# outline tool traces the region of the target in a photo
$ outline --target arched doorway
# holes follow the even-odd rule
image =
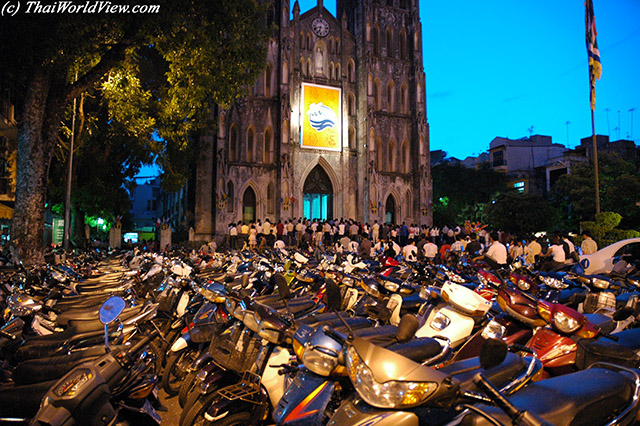
[[[242,215],[244,223],[250,223],[256,221],[256,195],[252,187],[250,185],[245,191],[243,197],[243,204]]]
[[[307,177],[303,189],[303,216],[310,219],[317,218],[323,220],[331,219],[333,215],[333,188],[329,177],[325,171],[320,165],[316,165],[311,171]]]
[[[395,224],[396,222],[396,204],[393,196],[390,194],[387,199],[385,206],[385,222],[388,224]]]

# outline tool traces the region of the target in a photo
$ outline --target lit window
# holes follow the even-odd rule
[[[514,183],[513,186],[517,191],[523,193],[525,190],[525,183],[524,181],[521,181]]]

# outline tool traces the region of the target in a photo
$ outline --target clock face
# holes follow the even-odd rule
[[[313,20],[312,25],[312,29],[317,36],[322,37],[326,36],[329,32],[329,25],[327,21],[325,19],[321,18],[317,18]]]

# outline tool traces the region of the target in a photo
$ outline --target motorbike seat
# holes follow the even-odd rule
[[[418,292],[415,292],[407,296],[403,296],[402,301],[402,310],[415,311],[417,312],[422,305],[425,301],[420,296]]]
[[[104,346],[98,346],[74,351],[69,354],[65,354],[28,360],[22,362],[17,365],[12,372],[11,377],[14,383],[18,385],[24,385],[59,379],[77,365],[104,355],[106,351]]]
[[[16,386],[10,385],[0,386],[0,417],[7,418],[30,418],[34,417],[38,410],[42,399],[47,392],[57,381],[53,380],[44,382],[21,386]]]
[[[584,314],[588,321],[597,326],[605,333],[611,333],[616,328],[616,324],[611,317],[603,314],[597,313],[593,313],[591,314]]]
[[[473,391],[480,391],[473,382],[473,378],[476,373],[480,372],[493,383],[499,387],[507,383],[513,378],[521,373],[526,364],[523,358],[513,353],[509,352],[503,362],[497,366],[487,370],[482,369],[480,365],[479,357],[470,358],[450,364],[440,369],[440,371],[446,374],[451,375],[461,382],[461,388]],[[455,374],[459,371],[461,373]]]
[[[599,368],[594,368],[556,377],[533,383],[508,398],[519,409],[524,409],[534,413],[551,424],[558,425],[583,425],[604,424],[610,421],[613,413],[618,413],[629,404],[633,396],[633,386],[630,379],[619,373]],[[501,424],[511,424],[511,420],[500,408],[478,404],[479,408]],[[483,426],[491,424],[482,416],[470,414],[465,416],[461,424],[465,426]]]
[[[99,313],[100,305],[90,307],[83,309],[73,309],[59,314],[56,319],[57,324],[63,326],[69,325],[70,321],[92,321],[94,320],[99,321]],[[126,308],[125,308],[120,317],[122,319],[130,317],[133,312],[139,312],[142,305]]]
[[[616,336],[618,340],[614,342],[629,349],[636,351],[640,350],[640,328],[635,328],[633,329],[628,329],[614,334],[613,336]],[[604,341],[612,342],[613,340],[606,338],[601,339]]]
[[[92,307],[101,305],[104,301],[114,294],[98,294],[100,295],[86,296],[74,296],[66,298],[55,299],[55,303],[53,305],[53,309],[58,312],[62,312],[71,309],[76,309],[80,308],[85,309]]]
[[[441,353],[442,347],[438,341],[429,337],[423,337],[421,338],[416,338],[404,343],[397,343],[387,346],[387,349],[404,356],[416,362],[421,363],[426,360],[434,357]]]
[[[30,359],[46,357],[65,352],[71,347],[82,346],[97,345],[104,341],[104,330],[84,332],[80,333],[71,326],[62,332],[41,336],[36,336],[25,341],[23,345],[19,347],[14,355],[15,360],[19,362]],[[110,333],[110,338],[115,338],[116,332]]]
[[[321,314],[315,314],[305,317],[297,322],[314,327],[317,327],[321,325],[328,325],[329,327],[338,329],[341,331],[345,329],[344,324],[340,318],[334,313],[325,313]],[[371,321],[363,317],[350,317],[348,313],[342,311],[341,315],[342,319],[353,329],[359,329],[372,326]]]

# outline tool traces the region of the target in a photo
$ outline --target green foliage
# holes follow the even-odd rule
[[[586,221],[580,223],[581,228],[590,232],[594,240],[598,243],[599,247],[604,247],[621,240],[640,236],[640,232],[633,230],[625,230],[616,228],[621,222],[622,216],[617,213],[608,211],[597,214],[595,222],[593,221]]]
[[[545,198],[538,196],[520,193],[516,191],[509,191],[496,198],[494,203],[490,204],[487,213],[487,221],[490,226],[495,229],[501,229],[510,233],[518,235],[522,235],[537,231],[550,230],[557,224],[559,213]]]
[[[496,194],[504,189],[504,175],[486,166],[476,169],[467,168],[461,165],[444,163],[432,167],[434,211],[434,223],[439,226],[457,224],[462,224],[465,219],[476,221],[484,221],[486,206]],[[447,202],[439,202],[440,199]]]
[[[621,215],[617,213],[609,211],[605,211],[607,212],[602,212],[595,215],[596,223],[603,227],[607,230],[611,230],[619,225],[622,219]]]
[[[640,191],[640,173],[635,165],[614,153],[600,153],[599,158],[600,203],[602,211],[609,211],[619,213],[623,218],[621,226],[631,228],[640,229],[640,210],[636,205]],[[593,164],[586,162],[572,167],[570,174],[561,177],[552,189],[552,198],[556,204],[564,206],[564,215],[568,220],[571,228],[577,228],[578,223],[594,217],[595,213],[595,178]]]

